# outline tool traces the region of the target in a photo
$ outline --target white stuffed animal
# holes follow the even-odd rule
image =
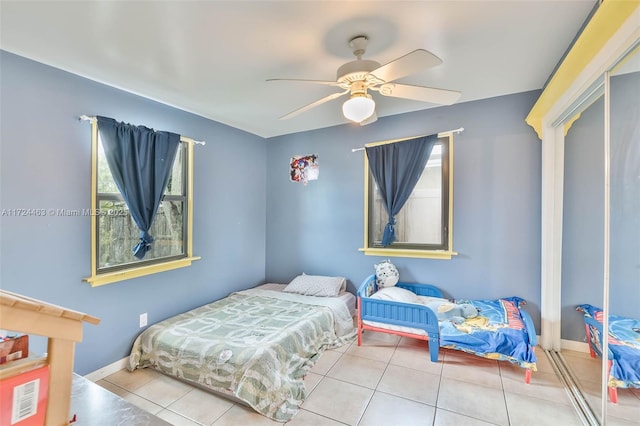
[[[376,284],[380,287],[391,287],[396,285],[399,280],[399,274],[397,268],[388,259],[380,262],[374,265],[376,273]]]

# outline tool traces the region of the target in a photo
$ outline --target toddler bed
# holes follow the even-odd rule
[[[438,362],[439,347],[459,350],[486,358],[508,361],[525,369],[525,382],[530,383],[531,372],[536,370],[536,358],[534,350],[538,339],[529,313],[519,308],[525,303],[523,299],[516,297],[492,300],[459,300],[455,302],[472,304],[480,312],[478,317],[468,319],[459,325],[449,321],[439,321],[435,312],[426,305],[436,299],[443,298],[442,292],[435,286],[424,284],[398,282],[395,287],[409,291],[415,295],[414,300],[411,295],[406,299],[379,295],[394,288],[386,288],[377,295],[378,289],[375,274],[364,280],[357,292],[358,304],[358,345],[361,345],[362,331],[369,330],[394,334],[428,341],[431,361]]]
[[[609,314],[608,366],[609,376],[608,382],[609,396],[612,403],[618,403],[617,388],[640,388],[640,320]],[[582,311],[591,357],[602,357],[602,342],[601,337],[603,333],[602,325],[603,317],[603,310],[586,303],[578,306],[575,310]]]
[[[246,404],[267,417],[282,422],[291,420],[306,396],[303,378],[325,349],[341,346],[355,337],[352,308],[355,304],[355,296],[343,290],[347,280],[304,275],[295,278],[289,285],[269,284],[231,294],[225,298],[202,306],[152,325],[136,338],[128,362],[128,370],[150,367],[163,373]]]

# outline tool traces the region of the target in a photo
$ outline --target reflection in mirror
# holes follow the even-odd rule
[[[610,235],[609,325],[611,337],[608,348],[613,362],[607,385],[613,385],[606,408],[607,422],[612,423],[637,422],[640,417],[640,56],[638,46],[611,71],[610,84]],[[612,401],[617,395],[617,404]]]
[[[603,413],[600,409],[601,393],[601,360],[591,357],[585,337],[585,325],[582,314],[576,310],[577,306],[587,304],[597,307],[603,307],[604,205],[604,131],[605,127],[603,85],[600,84],[599,97],[588,99],[578,120],[573,123],[565,138],[564,195],[563,206],[561,322],[561,333],[562,343],[561,360],[575,380],[584,416],[599,423]]]

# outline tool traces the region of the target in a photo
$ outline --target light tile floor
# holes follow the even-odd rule
[[[456,351],[441,350],[439,363],[430,363],[427,342],[367,331],[359,348],[356,343],[325,352],[305,379],[308,395],[299,412],[287,425],[295,426],[310,425],[406,426],[421,425],[575,425],[581,424],[561,383],[543,352],[538,352],[538,369],[529,385],[524,383],[524,370],[508,363],[484,359]],[[193,387],[148,369],[131,373],[123,369],[96,383],[134,404],[175,425],[275,425],[279,424],[242,405]],[[640,392],[621,391],[618,415],[611,424],[639,424]],[[594,361],[579,353],[574,364],[591,372]]]

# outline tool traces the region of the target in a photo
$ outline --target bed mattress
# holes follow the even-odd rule
[[[174,377],[214,391],[232,395],[265,416],[280,422],[290,420],[306,397],[303,379],[323,351],[351,341],[355,335],[353,318],[342,299],[335,297],[322,297],[306,296],[278,291],[280,286],[267,285],[234,293],[225,298],[165,320],[151,326],[136,338],[129,358],[128,369],[151,367]],[[340,296],[347,300],[350,296]]]
[[[356,314],[356,297],[351,293],[347,291],[341,291],[337,298],[343,301],[347,307],[352,317]],[[286,284],[272,283],[265,283],[254,288],[258,289],[278,291],[282,291],[287,285]]]

